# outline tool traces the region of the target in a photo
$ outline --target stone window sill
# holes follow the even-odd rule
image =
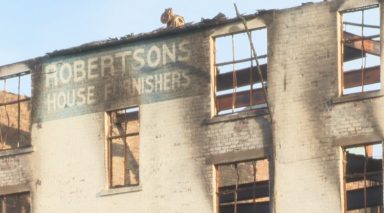
[[[129,186],[116,188],[112,188],[104,190],[98,193],[99,198],[100,197],[114,195],[126,193],[130,193],[135,192],[142,191],[142,186],[140,185],[136,186]]]
[[[361,101],[366,99],[370,99],[382,97],[384,96],[384,93],[381,89],[380,91],[376,91],[370,92],[361,93],[351,94],[333,98],[332,101],[333,104],[339,104],[348,102]]]
[[[30,147],[17,148],[17,149],[6,150],[0,151],[0,157],[4,157],[18,155],[30,153],[34,151],[32,146],[28,146]]]
[[[21,184],[19,185],[3,186],[0,187],[0,196],[10,194],[21,193],[25,192],[29,192],[30,190],[29,185],[27,184]]]
[[[373,143],[380,142],[384,140],[382,136],[380,136],[380,133],[378,133],[372,132],[374,133],[365,134],[361,135],[347,136],[334,139],[334,146],[343,147],[360,146],[364,144],[368,144]]]
[[[204,120],[204,124],[210,125],[211,124],[226,122],[234,121],[238,120],[245,119],[253,117],[263,117],[269,114],[268,111],[268,109],[263,109],[259,110],[245,111],[231,114],[219,115]]]

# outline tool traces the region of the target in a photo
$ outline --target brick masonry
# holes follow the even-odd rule
[[[274,126],[275,168],[274,184],[275,207],[276,212],[292,211],[299,208],[301,212],[340,212],[342,206],[340,182],[341,165],[340,148],[333,143],[336,138],[374,133],[383,136],[383,116],[382,109],[384,102],[384,98],[376,98],[363,101],[359,100],[337,104],[331,104],[338,99],[338,83],[337,14],[334,9],[335,5],[339,6],[339,10],[349,9],[363,5],[357,2],[347,1],[343,4],[336,1],[328,3],[314,4],[279,12],[270,30],[270,62],[269,77],[271,101],[275,119]],[[378,2],[372,1],[364,4],[368,5]]]
[[[3,154],[6,153],[18,152],[17,148],[19,139],[17,130],[18,122],[18,104],[11,104],[13,105],[1,106],[0,109],[0,120],[1,132],[0,134],[3,141],[0,142],[0,149],[6,150],[8,151],[0,151],[0,195],[2,190],[6,190],[8,186],[13,186],[26,184],[30,179],[30,170],[28,157],[24,156],[13,155],[13,156]],[[30,110],[31,110],[29,102],[20,102],[20,140],[19,147],[29,147],[31,139],[30,136]],[[18,99],[17,95],[9,92],[1,91],[0,95],[2,103],[14,101]],[[20,99],[25,98],[25,96],[21,96]]]
[[[33,72],[34,89],[32,139],[35,150],[31,157],[33,173],[30,179],[34,212],[82,212],[213,212],[216,208],[214,196],[215,188],[215,169],[208,159],[213,156],[250,150],[265,150],[269,163],[271,183],[272,212],[342,212],[341,173],[341,148],[335,144],[336,140],[345,137],[373,134],[383,137],[384,99],[379,91],[374,98],[365,99],[367,94],[362,94],[347,102],[340,101],[338,83],[338,11],[370,4],[377,4],[377,1],[336,1],[307,4],[299,7],[263,13],[249,21],[251,29],[267,25],[268,33],[268,89],[273,118],[271,126],[267,116],[256,116],[249,113],[217,117],[213,116],[212,84],[213,44],[210,37],[242,30],[241,23],[233,23],[191,33],[181,33],[148,41],[152,45],[165,40],[170,43],[185,40],[191,43],[191,56],[185,69],[191,74],[191,91],[185,92],[164,93],[164,98],[143,99],[137,96],[129,99],[75,108],[67,107],[56,114],[48,114],[44,107],[39,108],[49,93],[44,90],[45,83],[40,70]],[[135,192],[115,194],[108,188],[106,154],[106,111],[136,105],[140,106],[140,186]],[[111,49],[98,49],[82,54],[48,58],[42,66],[59,61],[65,62],[94,55],[102,55]],[[10,159],[13,165],[23,165],[24,161]],[[0,161],[0,167],[15,168]],[[59,86],[56,91],[66,90],[70,87]],[[120,48],[129,48],[131,44],[127,43]],[[101,196],[106,190],[110,196]],[[20,177],[15,175],[16,180],[23,181]],[[96,83],[103,86],[103,80]],[[140,41],[144,47],[146,41]],[[3,180],[12,181],[8,177]]]
[[[29,159],[27,158],[18,156],[18,157],[12,156],[14,157],[0,157],[0,188],[2,187],[6,188],[8,186],[22,185],[28,183],[31,177],[30,174]]]

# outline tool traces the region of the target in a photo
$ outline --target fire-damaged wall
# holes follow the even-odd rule
[[[1,87],[0,92],[0,175],[0,212],[14,212],[29,211],[31,203],[29,193],[30,189],[29,185],[32,178],[31,174],[30,159],[32,151],[31,143],[30,120],[31,105],[27,96],[21,95],[15,90],[9,89],[18,85],[14,81],[18,75],[14,75],[10,78],[7,77],[14,69],[16,65],[9,65],[0,68],[0,83]],[[28,72],[28,68],[21,65],[23,72]]]
[[[17,103],[6,107],[2,106],[0,110],[0,137],[1,141],[0,148],[4,154],[0,156],[0,191],[8,191],[9,186],[13,187],[23,185],[27,185],[30,177],[28,158],[25,156],[14,156],[13,150],[19,147],[29,147],[31,139],[30,136],[30,107],[28,102],[22,102],[20,106],[20,130],[18,130],[18,119],[14,115],[18,115],[18,108]],[[16,99],[18,95],[2,91],[0,93],[3,101],[11,101]]]
[[[270,59],[270,80],[269,91],[271,96],[275,121],[274,125],[275,169],[275,208],[276,212],[283,212],[287,209],[299,209],[303,212],[341,212],[339,169],[339,152],[338,147],[333,146],[332,136],[325,128],[328,122],[334,119],[344,119],[337,115],[333,117],[329,115],[332,111],[331,99],[338,96],[337,86],[338,64],[337,10],[332,10],[331,3],[324,3],[296,8],[278,13],[271,28],[271,37],[270,41],[272,57]]]
[[[210,86],[210,57],[209,38],[206,32],[176,35],[134,42],[73,55],[51,57],[44,62],[41,70],[33,74],[35,93],[33,106],[36,106],[33,116],[34,121],[33,128],[36,167],[34,171],[34,177],[40,184],[33,188],[34,200],[34,212],[51,212],[59,209],[63,212],[127,212],[154,212],[162,209],[173,212],[186,211],[211,211],[212,200],[208,194],[202,169],[205,165],[202,148],[203,142],[200,132],[202,120],[209,116]],[[106,112],[132,106],[139,106],[140,128],[139,168],[140,182],[138,186],[117,188],[110,188],[108,181],[108,157],[106,142],[108,116]],[[192,200],[199,205],[192,204]]]
[[[372,144],[382,147],[384,118],[383,74],[367,72],[368,80],[377,83],[379,91],[361,92],[348,95],[343,93],[343,87],[350,83],[343,71],[343,61],[367,56],[364,47],[345,50],[342,23],[344,13],[380,5],[379,16],[384,19],[382,5],[379,1],[336,0],[319,3],[308,3],[298,7],[282,10],[262,11],[245,17],[255,48],[265,47],[267,53],[258,55],[262,69],[256,70],[255,59],[236,58],[236,54],[250,53],[249,49],[237,49],[239,45],[249,44],[243,23],[238,19],[227,19],[221,16],[177,29],[165,29],[122,39],[92,43],[73,48],[50,53],[31,64],[33,85],[32,110],[32,147],[24,158],[14,157],[0,158],[0,186],[27,183],[31,196],[33,212],[217,212],[340,212],[361,208],[382,208],[382,151]],[[380,42],[383,36],[383,27],[380,38],[357,36],[363,47],[365,39],[370,44]],[[357,81],[364,77],[364,67],[349,73]],[[363,176],[348,176],[351,168],[358,170],[364,167]],[[15,171],[15,178],[3,179],[7,174],[2,168]],[[372,202],[364,202],[361,197],[372,198],[371,192],[376,194]],[[219,61],[218,55],[230,55],[228,61]],[[221,40],[229,44],[223,53],[220,47]],[[263,97],[262,87],[267,88],[268,98]],[[364,147],[364,152],[357,154],[356,148]],[[264,75],[264,79],[258,75],[258,70]],[[265,34],[257,34],[265,28]],[[379,53],[380,63],[384,58]]]
[[[341,36],[340,12],[347,10],[357,10],[369,5],[378,5],[379,1],[332,1],[327,3],[312,4],[278,12],[270,28],[270,40],[269,93],[274,115],[273,142],[275,150],[274,187],[275,208],[276,212],[332,212],[340,212],[344,209],[349,208],[343,186],[343,162],[347,162],[340,153],[343,148],[360,144],[381,143],[383,139],[383,131],[384,119],[382,110],[384,105],[383,92],[361,93],[343,96],[339,90],[342,80],[340,76]],[[382,8],[375,18],[384,17]],[[381,75],[381,90],[383,87],[383,75]],[[382,154],[382,149],[376,151]]]
[[[150,42],[138,42],[127,47],[108,48],[85,55],[76,55],[68,57],[57,57],[44,64],[42,70],[43,75],[36,76],[36,85],[39,85],[36,91],[38,99],[35,103],[40,106],[39,115],[35,115],[37,119],[46,120],[56,119],[61,117],[103,111],[123,105],[127,106],[148,103],[197,94],[199,87],[194,86],[192,82],[208,80],[206,74],[205,78],[196,74],[202,71],[197,66],[202,63],[193,63],[198,58],[194,57],[199,51],[197,43],[190,38],[168,39]]]

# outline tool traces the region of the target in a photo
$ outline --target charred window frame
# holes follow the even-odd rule
[[[265,213],[269,212],[270,206],[269,179],[269,164],[267,159],[260,159],[256,160],[245,161],[227,164],[216,165],[216,197],[218,213],[234,213],[257,212]]]
[[[30,121],[31,80],[31,76],[30,72],[23,72],[12,75],[0,77],[0,126],[0,151],[22,148],[31,146]]]
[[[139,145],[140,147],[139,138],[140,127],[139,120],[139,107],[136,106],[127,108],[115,110],[107,112],[107,128],[108,172],[109,188],[115,188],[131,186],[137,186],[140,184],[139,175]]]
[[[0,195],[0,213],[30,213],[31,211],[31,206],[30,193],[28,192],[22,192],[24,193],[19,193],[3,195]]]
[[[380,74],[380,62],[381,55],[380,40],[381,36],[380,31],[380,9],[379,5],[366,6],[366,7],[347,10],[341,12],[341,22],[342,26],[341,35],[341,61],[342,59],[341,70],[342,95],[345,95],[355,93],[362,93],[372,91],[376,91],[381,89]]]
[[[260,67],[264,81],[262,82],[257,70],[257,64],[251,48],[249,40],[246,32],[241,32],[214,37],[215,49],[214,53],[215,85],[215,91],[214,95],[216,111],[216,115],[221,115],[234,113],[244,111],[254,110],[264,114],[267,110],[266,99],[262,87],[262,83],[266,88],[267,84],[267,27],[262,27],[250,31],[252,39],[257,55],[256,57],[260,63]]]
[[[357,146],[343,148],[343,177],[344,199],[344,206],[345,212],[382,212],[383,202],[383,180],[382,157],[382,143],[376,144],[368,144]]]

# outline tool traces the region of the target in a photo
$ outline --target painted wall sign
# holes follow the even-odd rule
[[[75,56],[56,59],[43,64],[42,71],[36,79],[35,85],[39,85],[37,93],[39,106],[43,106],[43,110],[38,114],[46,120],[99,111],[104,111],[108,109],[166,100],[193,95],[199,90],[191,86],[193,82],[201,78],[203,72],[193,64],[192,55],[200,47],[194,47],[189,39],[180,40],[178,39],[123,47],[113,50],[106,50],[80,56]],[[207,80],[205,74],[203,79]]]

